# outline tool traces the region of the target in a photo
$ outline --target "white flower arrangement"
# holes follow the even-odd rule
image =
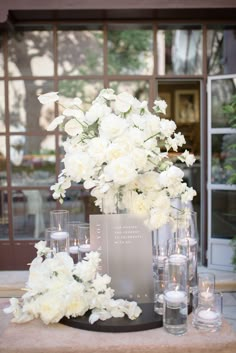
[[[105,213],[114,213],[117,208],[117,195],[119,195],[119,209],[123,209],[141,216],[150,229],[157,229],[172,220],[172,199],[180,198],[183,203],[187,204],[197,193],[183,181],[184,174],[182,170],[173,164],[168,154],[171,150],[177,152],[185,143],[185,137],[180,133],[175,133],[176,125],[174,121],[167,119],[162,119],[156,114],[161,113],[165,114],[167,104],[162,100],[155,100],[153,109],[155,114],[150,112],[146,101],[141,102],[126,92],[116,95],[112,89],[103,89],[86,112],[82,111],[82,101],[76,97],[69,106],[65,108],[61,115],[55,118],[48,127],[48,132],[53,130],[62,124],[68,136],[64,143],[65,155],[63,162],[65,167],[59,176],[57,183],[50,188],[54,191],[52,196],[62,202],[66,191],[71,186],[71,182],[83,183],[84,187],[91,190],[91,195],[95,197],[95,203]],[[59,101],[59,97],[57,91],[39,96],[39,101],[43,104]],[[189,167],[195,162],[195,157],[186,150],[177,157]]]
[[[71,317],[83,316],[87,311],[91,311],[88,321],[92,324],[98,320],[105,320],[113,317],[118,318],[127,315],[129,319],[134,320],[141,314],[141,310],[136,302],[131,302],[121,299],[113,299],[114,294],[114,290],[108,286],[112,278],[105,274],[103,276],[98,273],[98,268],[100,260],[98,252],[91,252],[87,254],[85,259],[74,265],[72,258],[66,253],[56,253],[53,257],[49,257],[50,249],[45,247],[45,242],[41,241],[34,246],[37,248],[37,256],[30,265],[28,281],[25,288],[26,292],[21,299],[11,298],[9,307],[3,310],[7,314],[12,313],[13,317],[12,321],[18,323],[24,323],[39,317],[46,324],[57,323],[64,317],[70,318]]]

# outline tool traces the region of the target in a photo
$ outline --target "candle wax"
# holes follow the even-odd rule
[[[77,254],[79,249],[79,247],[77,246],[71,246],[69,249],[69,253],[73,254]]]
[[[199,310],[198,317],[201,319],[205,321],[214,321],[216,320],[218,316],[217,313],[210,310],[201,310],[200,312]]]
[[[82,252],[89,252],[90,250],[90,244],[83,244],[79,246],[79,251]]]
[[[169,291],[165,293],[165,299],[168,301],[166,302],[175,303],[181,303],[186,296],[186,293],[183,291],[176,291],[172,290],[174,291]]]
[[[59,231],[57,232],[52,233],[51,238],[55,240],[63,240],[67,238],[68,238],[69,234],[67,232]]]
[[[185,246],[192,246],[197,244],[197,241],[195,239],[191,238],[184,238],[179,240],[180,245]]]

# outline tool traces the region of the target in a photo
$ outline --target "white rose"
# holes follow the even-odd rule
[[[121,157],[117,159],[110,162],[104,169],[104,173],[106,176],[108,181],[109,180],[113,180],[115,184],[124,185],[130,182],[137,177],[137,173],[135,169],[136,168],[135,164],[131,158],[127,156],[124,157]]]
[[[106,139],[99,137],[95,137],[89,141],[88,148],[88,152],[92,160],[93,159],[95,160],[93,161],[97,164],[102,164],[104,161],[106,156],[108,144],[108,142]]]
[[[170,168],[165,171],[161,172],[159,178],[160,184],[164,187],[175,185],[179,182],[181,182],[181,181],[184,176],[184,172],[179,168],[175,166],[171,166]]]
[[[131,107],[134,102],[134,97],[128,93],[126,92],[122,92],[116,96],[115,105],[115,110],[119,111],[117,112],[125,113],[129,111]]]
[[[99,130],[101,136],[106,138],[112,140],[117,137],[121,135],[127,129],[128,125],[126,120],[115,115],[115,114],[111,114],[105,117],[104,117],[101,123]]]
[[[78,153],[75,149],[75,151],[65,155],[64,162],[65,167],[67,175],[73,180],[76,182],[80,182],[83,179],[88,179],[93,174],[94,162],[88,154],[84,152],[82,152]]]

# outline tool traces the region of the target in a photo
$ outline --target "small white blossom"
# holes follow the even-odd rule
[[[52,131],[56,129],[60,124],[62,124],[65,118],[65,116],[63,115],[61,115],[57,117],[48,125],[47,130],[48,131]]]
[[[180,154],[182,155],[177,158],[183,162],[185,162],[188,167],[192,165],[193,165],[196,160],[193,154],[190,154],[189,151],[185,150],[184,153]]]
[[[58,101],[59,99],[58,92],[48,92],[50,93],[43,94],[38,97],[38,101],[39,100],[41,104],[46,104]]]
[[[158,99],[160,100],[156,100],[155,99],[153,108],[157,113],[161,113],[166,114],[167,104],[165,101],[165,100]]]
[[[74,136],[79,135],[83,132],[83,128],[81,124],[75,119],[71,119],[65,124],[65,128],[64,128],[66,133],[70,136]]]

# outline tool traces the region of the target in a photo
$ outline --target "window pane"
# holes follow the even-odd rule
[[[9,235],[9,227],[8,210],[8,202],[7,191],[5,190],[0,190],[0,240],[4,239],[8,239]]]
[[[79,28],[64,26],[58,33],[58,75],[88,75],[103,74],[103,31],[98,27],[96,28],[95,26],[85,29],[84,26]]]
[[[148,82],[144,81],[110,81],[110,86],[116,93],[117,94],[125,91],[128,92],[134,96],[138,99],[142,101],[143,100],[147,100],[148,102],[149,96],[149,86]]]
[[[32,29],[23,30],[18,28],[15,32],[11,32],[9,40],[9,46],[8,71],[10,76],[46,76],[53,75],[54,70],[53,45],[53,34],[50,29],[46,30],[43,28]]]
[[[89,220],[89,214],[93,214],[88,212],[90,212],[89,205],[89,201],[90,197],[89,192],[81,187],[81,189],[73,189],[67,190],[65,199],[64,200],[63,204],[63,208],[69,210],[70,214],[70,219],[73,221],[84,221],[88,222]]]
[[[50,192],[46,190],[35,190],[31,189],[29,190],[21,189],[23,190],[13,190],[12,193],[13,220],[13,230],[15,239],[37,239],[39,238],[44,239],[45,225],[50,225],[49,218],[50,210],[55,209],[55,202],[52,198]]]
[[[236,233],[236,191],[219,191],[214,190],[212,193],[212,237],[215,238],[231,239]]]
[[[236,27],[230,27],[232,28],[227,27],[223,28],[219,28],[208,29],[207,34],[207,51],[208,61],[207,59],[208,67],[208,74],[212,75],[223,74],[231,74],[236,73],[236,64],[235,60],[236,54],[236,38],[235,33]]]
[[[3,39],[1,35],[0,36],[0,76],[3,76],[4,74],[4,63],[3,48]]]
[[[92,102],[103,88],[103,81],[93,80],[60,80],[59,85],[60,101],[64,107],[68,105],[71,101],[71,98],[79,97],[82,101],[83,102],[82,106],[84,110],[90,107]]]
[[[6,160],[6,140],[5,136],[0,136],[0,186],[6,186],[7,184],[7,174],[6,167],[7,169]]]
[[[153,71],[153,33],[150,27],[145,26],[141,29],[134,25],[131,27],[126,25],[124,30],[124,25],[114,25],[109,27],[108,34],[108,74],[142,74],[151,75]]]
[[[213,135],[212,138],[212,183],[219,184],[236,184],[236,134],[226,134],[224,135],[220,134],[218,135]]]
[[[11,163],[12,181],[13,185],[19,186],[24,185],[22,186],[51,185],[55,180],[55,135],[41,136],[10,135],[10,153]]]
[[[158,74],[162,75],[169,74],[173,74],[180,75],[185,74],[189,75],[202,74],[202,31],[198,29],[193,29],[189,28],[183,29],[172,29],[168,28],[168,29],[159,30],[157,34],[157,60]]]
[[[5,132],[6,129],[5,124],[5,102],[4,85],[4,81],[0,81],[0,132]]]
[[[44,132],[49,123],[54,117],[54,103],[43,105],[38,101],[37,96],[43,93],[53,91],[53,81],[43,81],[39,80],[33,81],[13,80],[9,82],[9,102],[10,124],[10,132],[20,132],[28,130],[33,130],[37,131],[41,130]]]
[[[232,118],[232,113],[227,111],[228,110],[226,106],[230,103],[234,95],[236,95],[236,79],[221,79],[212,81],[212,89],[211,93],[212,105],[211,107],[212,111],[212,115],[211,119],[213,128],[232,127],[231,116]],[[235,110],[233,114],[235,116]]]

